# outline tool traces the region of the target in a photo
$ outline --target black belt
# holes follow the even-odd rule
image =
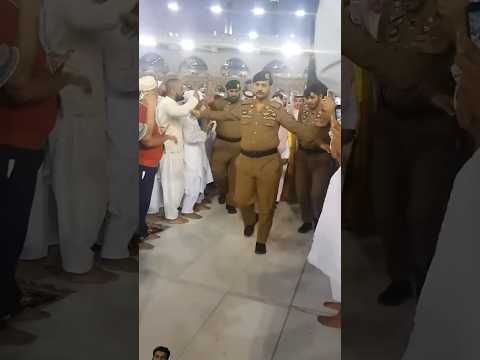
[[[217,133],[216,136],[216,138],[220,139],[224,141],[231,142],[240,142],[241,140],[241,138],[232,138],[223,136]]]
[[[276,149],[272,149],[260,151],[252,151],[241,149],[241,154],[243,154],[245,156],[253,158],[259,158],[271,155],[278,153],[278,150],[275,148]]]
[[[325,153],[326,151],[324,149],[320,148],[316,148],[312,149],[306,148],[301,145],[299,145],[299,149],[308,154],[316,154]]]

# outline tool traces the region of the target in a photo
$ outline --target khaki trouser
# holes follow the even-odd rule
[[[219,192],[226,195],[226,201],[227,205],[233,205],[233,198],[235,186],[235,160],[240,153],[240,142],[228,142],[217,138],[213,146],[212,171],[216,186]]]
[[[251,158],[243,155],[239,155],[236,161],[236,185],[234,199],[236,205],[240,208],[243,220],[245,226],[254,224],[256,220],[255,207],[256,202],[259,218],[257,236],[257,242],[262,243],[266,243],[272,226],[276,198],[279,182],[281,175],[281,161],[279,153],[259,158]]]
[[[300,204],[302,220],[305,223],[310,223],[315,224],[318,220],[322,211],[323,205],[331,177],[335,171],[337,167],[336,161],[326,152],[311,154],[306,153],[302,150],[298,150],[296,154],[295,182],[297,198]]]

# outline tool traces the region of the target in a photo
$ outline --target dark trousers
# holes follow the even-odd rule
[[[437,241],[455,175],[461,164],[457,143],[458,130],[454,119],[446,119],[444,115],[426,114],[410,119],[408,117],[400,118],[385,109],[381,109],[374,139],[372,178],[376,220],[379,233],[385,245],[388,271],[391,280],[395,282],[405,282],[413,280],[417,288],[417,296],[420,292],[436,249]]]
[[[137,232],[137,236],[144,237],[148,236],[148,228],[146,224],[146,218],[148,211],[150,205],[152,192],[157,171],[159,167],[149,167],[140,165],[139,168],[139,218],[139,224]]]
[[[19,257],[23,248],[28,228],[29,220],[35,189],[37,174],[43,160],[44,152],[40,150],[19,149],[10,146],[0,145],[0,227],[1,231],[0,238],[0,279],[1,283],[0,310],[1,315],[7,314],[15,309],[20,294],[15,281],[16,269]],[[9,175],[9,163],[13,163],[13,167]]]
[[[337,169],[336,161],[327,152],[313,153],[308,153],[301,149],[296,152],[295,180],[296,194],[301,207],[302,221],[305,223],[310,223],[314,225],[317,223],[321,213],[331,177]]]

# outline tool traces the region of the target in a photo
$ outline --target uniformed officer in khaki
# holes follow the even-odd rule
[[[337,167],[336,163],[329,153],[330,136],[329,138],[330,124],[329,119],[323,119],[321,105],[322,96],[326,96],[327,89],[321,82],[316,82],[305,89],[304,95],[306,100],[299,112],[298,121],[309,127],[311,131],[315,134],[316,141],[307,141],[300,138],[298,142],[298,149],[296,153],[295,182],[297,197],[300,204],[303,224],[297,231],[301,233],[305,233],[314,229],[322,211],[323,205],[330,180]]]
[[[281,104],[269,100],[273,80],[270,72],[262,71],[255,75],[253,79],[256,100],[246,100],[234,111],[209,112],[210,119],[221,121],[240,121],[241,139],[241,153],[236,160],[236,182],[234,198],[235,205],[240,208],[245,227],[244,232],[245,236],[252,236],[258,218],[257,242],[255,250],[257,254],[266,254],[266,244],[272,225],[276,198],[281,172],[281,160],[277,148],[279,144],[278,130],[281,125],[305,140],[313,140],[314,136],[309,128],[298,122],[285,111]],[[258,216],[255,212],[255,203],[258,211]],[[204,114],[194,114],[200,116]]]
[[[235,170],[234,161],[240,153],[240,135],[240,122],[238,121],[219,121],[216,128],[216,139],[213,147],[212,170],[215,184],[220,194],[219,201],[222,204],[226,202],[227,211],[231,214],[237,213],[233,203],[233,198],[235,182]],[[240,99],[241,95],[241,86],[239,80],[231,80],[226,83],[226,99],[218,99],[211,105],[212,110],[207,110],[201,115],[210,120],[209,114],[213,110],[238,111],[241,103]]]
[[[459,131],[450,99],[454,91],[454,82],[449,69],[453,63],[454,51],[445,32],[445,19],[439,15],[437,0],[352,1],[342,14],[342,54],[372,74],[375,80],[376,107],[370,119],[372,123],[372,164],[370,173],[372,181],[372,199],[374,204],[377,229],[385,245],[388,271],[392,283],[379,296],[378,301],[385,305],[398,305],[415,295],[419,298],[429,266],[434,254],[439,232],[455,174],[459,167]],[[375,5],[360,11],[357,5],[368,4]]]

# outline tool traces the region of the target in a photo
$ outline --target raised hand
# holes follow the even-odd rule
[[[73,54],[74,54],[75,50],[71,49],[69,50],[63,54],[50,53],[49,56],[49,60],[51,67],[53,73],[55,74],[59,73],[63,71],[65,65]]]
[[[174,136],[172,135],[165,135],[165,138],[167,142],[168,140],[172,141],[176,144],[178,143],[178,139]]]

